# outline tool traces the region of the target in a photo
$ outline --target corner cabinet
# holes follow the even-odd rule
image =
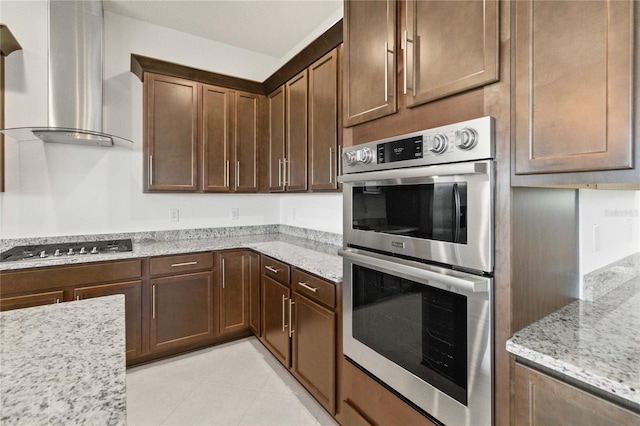
[[[255,292],[259,279],[259,256],[255,253],[243,250],[218,253],[216,262],[220,269],[220,275],[218,292],[219,308],[219,327],[218,331],[220,335],[233,332],[245,330],[251,327],[256,334],[258,333],[256,325],[256,296]]]
[[[144,186],[145,192],[258,192],[257,154],[259,141],[260,115],[264,96],[196,82],[190,80],[145,72],[144,77]]]
[[[576,425],[625,425],[640,424],[640,415],[632,412],[621,407],[575,387],[520,364],[516,362],[515,371],[515,407],[514,420],[515,424],[526,426],[559,424]]]
[[[543,2],[519,1],[514,3],[515,20],[512,31],[515,78],[513,82],[514,98],[513,108],[515,145],[515,160],[512,168],[516,184],[537,181],[532,175],[556,174],[543,178],[545,184],[608,181],[605,175],[592,175],[580,180],[572,178],[572,173],[632,169],[634,160],[634,118],[634,108],[638,98],[634,91],[634,68],[638,49],[633,38],[638,22],[634,15],[637,3],[633,1]]]
[[[396,0],[372,1],[346,0],[344,4],[344,55],[345,59],[343,71],[344,87],[343,101],[344,105],[344,126],[351,126],[392,114],[397,111],[396,89],[397,85],[396,66],[397,53],[396,42],[396,28],[397,4]]]

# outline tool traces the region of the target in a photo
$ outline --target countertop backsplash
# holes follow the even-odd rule
[[[584,276],[583,281],[583,286],[582,299],[586,300],[593,301],[615,289],[621,285],[636,277],[640,277],[640,252],[638,252],[606,266],[589,273]]]

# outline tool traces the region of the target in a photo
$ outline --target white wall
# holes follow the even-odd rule
[[[104,117],[103,128],[107,132],[133,140],[134,150],[124,148],[102,149],[69,145],[44,144],[38,141],[19,143],[6,137],[6,192],[0,195],[0,238],[5,238],[123,232],[186,228],[251,225],[280,223],[332,232],[341,232],[341,198],[339,194],[305,194],[300,196],[271,194],[142,194],[142,84],[130,71],[130,54],[134,53],[261,82],[283,64],[281,60],[228,46],[110,13],[105,13]],[[0,0],[0,21],[7,24],[24,49],[6,57],[5,124],[7,128],[46,124],[47,46],[47,1],[18,1]],[[302,206],[294,221],[281,212],[281,208],[290,210],[297,202]],[[180,209],[180,222],[169,222],[169,211],[172,207]],[[231,220],[231,208],[239,208],[239,220]],[[318,35],[334,23],[330,20],[317,30]],[[307,209],[306,205],[316,205],[319,209]]]
[[[581,277],[587,274],[632,254],[640,252],[640,191],[616,191],[590,190],[579,190],[580,266]]]

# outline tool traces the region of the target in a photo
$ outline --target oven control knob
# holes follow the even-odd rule
[[[70,256],[75,254],[74,250],[73,248],[69,248],[68,251],[67,255],[71,255]]]
[[[53,255],[57,257],[62,256],[62,252],[61,254],[60,249],[56,249],[54,253],[55,254]]]
[[[449,145],[449,141],[447,136],[443,134],[439,133],[428,139],[427,149],[437,154],[442,154],[446,151]]]
[[[461,130],[456,132],[456,141],[455,143],[458,148],[462,150],[469,150],[473,149],[476,145],[478,141],[478,133],[474,129],[470,128],[464,128]]]
[[[356,156],[356,152],[354,151],[347,151],[344,153],[345,157],[346,163],[351,166],[355,165],[357,162]]]
[[[369,148],[363,148],[356,151],[357,153],[357,161],[363,163],[363,164],[367,164],[371,162],[373,158],[373,151]]]
[[[48,257],[46,253],[46,251],[42,250],[44,251],[40,251],[39,256],[40,258],[44,258]]]
[[[81,247],[79,254],[83,255],[86,254],[87,254],[86,248],[85,247]]]
[[[97,254],[99,253],[97,248],[98,247],[94,246],[91,251],[90,253],[93,254]]]

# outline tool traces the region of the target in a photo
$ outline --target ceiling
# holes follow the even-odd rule
[[[226,44],[249,50],[280,59],[288,53],[302,40],[333,14],[342,8],[342,0],[173,0],[103,0],[104,10],[173,29]]]

